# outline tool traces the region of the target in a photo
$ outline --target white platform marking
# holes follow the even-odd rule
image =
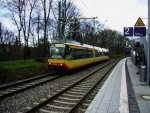
[[[120,96],[120,100],[119,111],[121,113],[129,113],[128,100],[127,87],[126,77],[125,66],[125,61],[127,60],[124,60],[124,62],[122,70],[121,86]]]

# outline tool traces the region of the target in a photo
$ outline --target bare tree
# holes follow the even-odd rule
[[[6,28],[3,27],[1,23],[0,24],[0,44],[14,44],[15,38],[15,34],[11,31]]]
[[[38,1],[36,0],[7,0],[3,2],[3,6],[9,11],[10,16],[14,23],[14,24],[16,27],[18,31],[18,37],[17,37],[20,42],[21,38],[21,33],[23,30],[24,41],[25,45],[24,54],[24,58],[26,59],[28,51],[28,41],[30,34],[30,29],[31,21],[33,10],[35,6],[35,3]]]
[[[21,0],[3,0],[2,5],[3,3],[3,7],[9,11],[7,15],[9,15],[11,19],[12,19],[14,24],[16,27],[18,31],[18,40],[20,41],[21,40],[21,36],[22,24],[22,18],[23,10],[24,2]]]
[[[47,32],[48,20],[49,22],[51,8],[52,2],[52,0],[41,0],[43,9],[44,19],[44,23],[43,21],[44,25],[44,42],[43,47],[44,45],[43,57],[46,57],[47,53],[47,45],[48,41]]]
[[[37,23],[37,28],[36,29],[38,41],[38,47],[40,43],[40,29],[43,24],[41,22],[41,12],[39,10],[37,13],[37,18],[35,19],[35,23]]]
[[[55,8],[53,5],[52,10],[52,11],[54,18],[54,20],[56,24],[55,23],[56,27],[54,28],[57,28],[57,32],[59,37],[59,39],[63,39],[64,35],[64,34],[68,33],[68,34],[70,33],[65,31],[69,30],[69,28],[70,24],[73,19],[78,17],[79,16],[79,12],[77,8],[73,3],[73,0],[63,0],[61,1],[57,1],[59,2],[55,4]]]
[[[28,45],[29,47],[29,40],[31,29],[31,20],[33,15],[32,15],[34,7],[35,7],[36,3],[37,0],[23,0],[24,2],[23,9],[22,20],[22,24],[24,39],[25,46],[24,53],[24,59],[25,59],[30,56]]]
[[[71,24],[70,22],[69,31],[69,37],[67,38],[72,39],[77,41],[81,41],[81,39],[80,35],[81,37],[80,32],[80,24],[79,20],[75,18],[74,21],[73,20]]]

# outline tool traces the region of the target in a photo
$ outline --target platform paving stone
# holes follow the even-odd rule
[[[139,76],[141,75],[137,75],[137,67],[131,62],[131,58],[127,58],[121,60],[116,66],[98,93],[88,108],[85,113],[130,113],[132,110],[132,113],[150,113],[150,100],[143,99],[142,96],[145,95],[150,95],[150,86],[146,86],[146,83],[144,82],[140,82],[139,80]],[[127,89],[126,79],[128,79],[124,76],[126,75],[124,68],[125,64],[124,61],[127,59],[127,65],[129,73],[130,79],[131,81],[127,84],[131,83],[133,88],[134,93],[129,93],[127,96]],[[128,87],[129,89],[131,88],[129,87]],[[128,95],[129,97],[129,98],[127,97]],[[139,108],[139,110],[136,109]],[[123,97],[126,96],[125,98]],[[124,106],[125,104],[125,108]],[[130,111],[129,109],[130,107]]]
[[[120,61],[116,66],[110,75],[107,80],[102,87],[92,102],[88,108],[85,113],[119,113],[120,101],[120,96],[121,84],[122,70],[123,66],[121,65],[125,64],[122,62],[125,62],[125,59],[124,59]]]
[[[137,74],[137,72],[138,70],[136,66],[132,64],[134,63],[131,62],[131,59],[128,59],[127,62],[128,69],[130,74],[130,76],[132,83],[136,98],[136,102],[137,101],[140,112],[141,113],[150,113],[150,100],[146,100],[140,97],[143,95],[150,95],[150,86],[146,86],[146,83],[144,82],[140,82],[139,80],[139,76],[141,75]]]

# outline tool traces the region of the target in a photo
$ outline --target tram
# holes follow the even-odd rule
[[[109,60],[109,50],[104,48],[97,47],[85,44],[75,43],[51,43],[49,47],[48,68],[54,67],[60,70],[72,70],[83,67],[84,66],[98,62],[106,60]]]

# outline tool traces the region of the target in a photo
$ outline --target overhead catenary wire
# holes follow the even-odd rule
[[[83,5],[88,11],[89,12],[93,15],[95,14],[87,7],[87,6],[83,0],[77,0],[80,1]]]

